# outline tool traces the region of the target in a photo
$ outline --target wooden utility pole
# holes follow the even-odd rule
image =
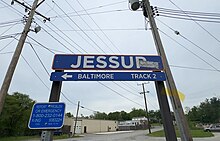
[[[142,0],[143,4],[143,11],[145,15],[149,20],[150,25],[153,36],[157,50],[158,54],[161,56],[165,72],[167,77],[166,84],[168,88],[170,95],[170,99],[174,112],[175,118],[177,122],[178,129],[180,130],[181,138],[182,141],[191,141],[193,140],[189,130],[188,124],[185,117],[182,106],[180,101],[175,83],[169,66],[164,49],[161,41],[156,23],[154,17],[150,4],[149,0]]]
[[[78,117],[79,108],[80,104],[80,101],[78,101],[78,103],[76,115],[75,119],[74,128],[73,137],[76,133],[76,129]]]
[[[150,116],[149,118],[148,107],[147,107],[146,93],[147,93],[147,91],[145,91],[145,86],[144,85],[148,83],[142,83],[142,84],[140,84],[140,85],[142,85],[142,88],[143,88],[143,92],[139,93],[144,95],[145,110],[146,110],[146,114],[147,114],[147,121],[148,121],[148,130],[149,130],[149,134],[151,134]],[[138,85],[139,85],[139,84]]]
[[[8,90],[10,86],[11,81],[16,67],[20,56],[24,45],[24,43],[27,37],[27,35],[30,30],[31,25],[33,17],[35,13],[35,11],[38,5],[38,1],[40,0],[35,0],[33,3],[28,19],[23,31],[21,35],[15,51],[9,66],[7,71],[2,85],[0,91],[0,115],[3,109],[5,98],[8,92]]]

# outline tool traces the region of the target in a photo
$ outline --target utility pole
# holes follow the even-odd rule
[[[146,93],[149,91],[145,91],[145,86],[144,85],[148,83],[141,83],[143,84],[139,84],[137,85],[142,85],[143,91],[143,92],[139,93],[144,95],[144,97],[145,107],[146,111],[148,124],[149,134],[151,134],[151,128],[149,116],[147,104],[146,95]]]
[[[5,98],[8,92],[8,90],[10,86],[11,81],[16,67],[21,53],[24,45],[24,43],[27,37],[27,35],[30,30],[31,25],[33,17],[35,13],[35,11],[38,5],[38,1],[40,0],[35,0],[33,3],[31,10],[29,14],[29,16],[26,24],[21,35],[15,51],[14,53],[11,61],[7,71],[2,85],[0,91],[0,115],[3,109]]]
[[[189,130],[189,127],[184,114],[182,106],[180,101],[175,83],[167,60],[165,52],[163,47],[162,42],[160,38],[158,30],[154,17],[154,15],[151,8],[149,0],[142,0],[143,6],[143,11],[145,15],[149,20],[150,25],[153,36],[157,50],[158,54],[161,56],[165,72],[167,77],[166,84],[170,93],[170,99],[174,112],[175,118],[177,122],[178,129],[180,130],[181,138],[182,141],[191,141],[193,140]],[[155,83],[156,85],[158,84],[156,83]]]
[[[76,129],[78,117],[78,113],[80,104],[80,101],[78,101],[78,103],[76,115],[75,119],[74,128],[73,137],[76,133]]]

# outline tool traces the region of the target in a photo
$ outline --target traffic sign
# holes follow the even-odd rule
[[[166,80],[165,73],[163,72],[52,72],[51,75],[50,80],[53,81],[164,81]]]
[[[65,112],[65,103],[57,102],[49,102],[47,103],[35,103],[32,109],[32,111],[29,122],[28,127],[31,129],[57,129],[62,128],[64,122]]]
[[[52,69],[57,70],[135,70],[139,71],[148,70],[155,70],[155,71],[159,70],[163,70],[163,68],[162,61],[160,56],[156,56],[136,55],[82,55],[84,54],[78,55],[57,54],[54,57],[54,59]]]

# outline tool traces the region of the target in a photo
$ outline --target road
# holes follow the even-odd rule
[[[137,130],[135,131],[131,131],[113,132],[109,132],[93,134],[84,134],[83,137],[75,138],[66,139],[56,140],[57,141],[166,141],[165,137],[150,137],[146,135],[148,132],[148,130]],[[213,137],[205,138],[194,138],[193,141],[220,141],[220,134],[219,132],[217,133],[212,133],[216,136]],[[153,129],[152,128],[152,132],[157,131],[163,129],[158,127]],[[179,139],[178,137],[178,141],[182,141]],[[28,141],[32,141],[34,140],[30,140]],[[37,141],[36,139],[35,141]]]
[[[111,132],[95,134],[85,134],[85,136],[83,137],[68,139],[58,140],[61,141],[166,141],[165,137],[150,137],[145,135],[148,133],[148,130],[137,130],[139,131],[135,131],[119,132]],[[197,141],[220,141],[220,133],[214,133],[215,136],[214,137],[206,138],[195,138],[192,140]],[[152,129],[153,132],[156,131],[163,129],[161,128],[157,128],[159,127]],[[178,141],[182,141],[179,139],[178,137]]]

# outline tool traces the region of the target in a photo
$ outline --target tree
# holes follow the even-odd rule
[[[69,118],[75,117],[72,115],[74,114],[72,114],[69,112],[68,111],[65,115]]]
[[[138,109],[132,108],[132,111],[129,113],[131,118],[138,117],[146,117],[146,113],[145,110],[141,109]]]
[[[36,102],[31,99],[30,99],[28,95],[23,94],[16,92],[12,94],[14,95],[7,95],[6,98],[2,113],[0,116],[0,134],[3,136],[11,136],[24,135],[31,134],[31,130],[28,129],[28,123],[29,119],[33,104]]]
[[[94,113],[94,117],[92,118],[97,119],[108,119],[108,115],[107,114],[103,112],[104,113],[96,112]],[[92,117],[91,115],[90,117]]]
[[[118,112],[110,112],[108,115],[108,119],[111,120],[117,120],[122,121],[123,120],[120,112],[116,111]]]
[[[188,116],[189,120],[203,123],[212,123],[219,122],[220,118],[220,99],[215,97],[214,97],[210,99],[206,99],[203,103],[202,101],[199,106],[195,106],[189,111]]]

